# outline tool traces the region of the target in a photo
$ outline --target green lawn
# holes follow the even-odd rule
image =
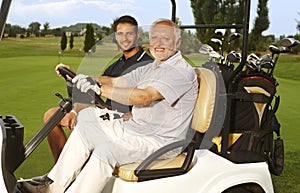
[[[42,120],[43,114],[48,108],[57,106],[60,100],[53,95],[58,92],[66,96],[65,80],[55,75],[54,68],[59,61],[68,64],[74,69],[91,74],[100,74],[109,61],[118,53],[116,46],[107,39],[103,46],[97,47],[97,57],[83,57],[86,55],[79,50],[82,49],[82,39],[75,39],[75,46],[73,50],[68,50],[60,54],[59,38],[34,38],[30,39],[5,39],[0,42],[0,105],[0,115],[15,115],[25,127],[25,144],[42,126]],[[300,138],[300,114],[297,112],[300,105],[299,95],[300,85],[300,56],[293,56],[285,55],[280,57],[276,68],[275,75],[279,83],[278,93],[281,97],[281,103],[278,112],[278,118],[281,124],[282,136],[285,142],[285,166],[283,174],[279,177],[273,176],[274,185],[276,192],[282,193],[289,192],[300,192],[300,143],[298,139]],[[45,174],[53,165],[53,160],[45,139],[41,144],[16,172],[16,176],[25,178]],[[197,63],[196,55],[188,56]],[[92,71],[86,71],[87,68],[92,69]]]

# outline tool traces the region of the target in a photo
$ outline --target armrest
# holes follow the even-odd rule
[[[138,181],[143,181],[153,179],[178,175],[183,174],[187,172],[193,159],[193,157],[196,146],[195,142],[190,140],[182,140],[170,144],[161,148],[149,156],[138,166],[134,172],[137,177],[138,177]],[[187,145],[187,151],[185,159],[181,167],[179,168],[157,169],[148,169],[148,168],[153,162],[166,153],[170,151],[180,147],[185,148]]]

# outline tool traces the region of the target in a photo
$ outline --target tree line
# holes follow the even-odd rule
[[[243,23],[244,15],[244,8],[245,0],[190,0],[191,6],[193,12],[195,24],[239,24]],[[270,24],[269,16],[268,0],[258,0],[257,15],[254,21],[254,25],[249,34],[248,46],[248,50],[253,51],[265,51],[271,43],[276,42],[275,36],[271,35],[263,36],[262,33],[268,29]],[[31,22],[27,28],[21,27],[17,25],[6,24],[4,33],[5,33],[10,37],[15,37],[20,33],[22,38],[33,36],[40,37],[49,35],[58,36],[62,36],[61,45],[61,49],[64,50],[67,44],[67,38],[65,28],[60,28],[50,29],[50,25],[49,22],[44,22],[42,30],[40,22]],[[100,40],[105,36],[110,34],[114,31],[110,27],[102,26],[100,32],[95,33],[94,28],[87,23],[86,30],[86,36],[84,51],[89,51],[91,46],[95,44],[95,39]],[[197,29],[195,35],[183,30],[183,36],[187,37],[192,35],[202,43],[207,43],[215,36],[214,29],[208,29]],[[79,34],[72,33],[69,40],[71,50],[73,46],[74,37]],[[187,38],[187,45],[192,45],[196,44],[194,38]],[[242,42],[241,39],[234,42],[234,47],[241,47]],[[230,30],[227,30],[224,39],[228,38],[231,32]],[[296,28],[300,31],[300,21],[296,20],[297,24]],[[238,29],[234,32],[243,33],[241,29]],[[299,35],[296,34],[294,37],[300,39]],[[177,17],[177,23],[180,24],[180,21]],[[224,45],[226,50],[228,45]],[[282,36],[278,39],[281,39],[285,36]]]
[[[20,34],[22,38],[33,36],[35,36],[37,37],[49,35],[60,36],[62,35],[62,28],[60,28],[50,29],[50,25],[49,22],[44,23],[43,25],[43,29],[41,29],[41,24],[38,22],[31,22],[28,26],[27,28],[19,26],[20,25],[13,25],[8,23],[5,25],[4,32],[9,37],[17,37],[18,34]]]

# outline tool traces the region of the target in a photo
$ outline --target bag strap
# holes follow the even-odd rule
[[[266,103],[270,103],[272,101],[272,97],[273,96],[269,97],[261,93],[252,93],[240,92],[236,92],[235,95],[235,99],[237,99],[243,101],[251,102]]]
[[[273,109],[273,110],[274,115],[277,111],[279,106],[280,100],[280,96],[275,96],[275,101]]]

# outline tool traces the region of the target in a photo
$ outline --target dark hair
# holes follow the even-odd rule
[[[133,25],[134,26],[135,26],[136,33],[138,30],[138,24],[135,18],[131,16],[127,15],[123,15],[125,16],[122,16],[118,18],[115,19],[113,23],[112,27],[114,31],[115,32],[116,32],[118,24],[123,23],[128,23]]]

